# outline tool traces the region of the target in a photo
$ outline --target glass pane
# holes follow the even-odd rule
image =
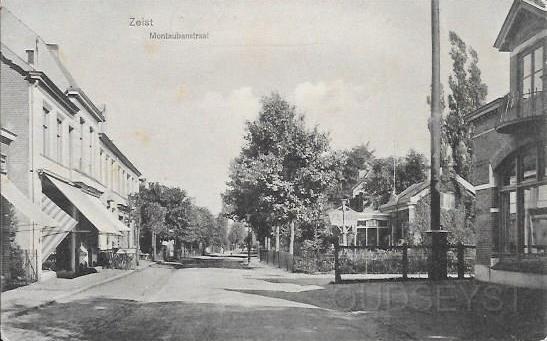
[[[534,72],[536,72],[543,69],[543,48],[541,47],[534,51]]]
[[[524,190],[524,216],[525,220],[524,227],[524,231],[525,253],[544,253],[547,245],[547,185],[543,185],[526,189]]]
[[[545,146],[544,149],[544,159],[543,157],[544,169],[543,176],[547,178],[547,146]]]
[[[530,76],[532,72],[531,63],[531,58],[532,54],[529,54],[523,57],[523,61],[522,68],[523,66],[522,72],[522,76],[525,77]]]
[[[536,179],[537,175],[537,155],[536,148],[533,147],[526,150],[522,155],[522,179],[523,181]]]
[[[539,71],[534,74],[534,91],[542,91],[543,89],[543,82],[542,78],[543,74],[543,71]]]
[[[517,180],[516,173],[516,165],[515,158],[511,158],[511,159],[507,161],[505,167],[504,165],[502,183],[504,186],[516,184]]]
[[[538,194],[537,207],[540,208],[547,208],[547,185],[542,185],[538,187]]]
[[[503,244],[503,251],[507,253],[514,253],[517,251],[518,241],[517,213],[517,198],[516,191],[510,191],[502,194],[502,202],[503,233],[504,237]]]
[[[522,90],[523,98],[528,98],[530,93],[531,93],[532,87],[532,78],[533,77],[529,76],[525,78],[524,78],[522,82]]]

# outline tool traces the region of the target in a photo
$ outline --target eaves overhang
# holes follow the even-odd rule
[[[40,71],[33,71],[28,71],[26,79],[32,83],[36,82],[40,86],[68,111],[71,115],[75,115],[79,110],[77,106],[69,100],[67,96],[56,86],[54,82],[50,80],[44,72]]]
[[[512,5],[493,46],[502,52],[511,52],[507,44],[507,39],[519,14],[522,11],[526,11],[533,14],[538,16],[540,20],[544,20],[547,24],[547,9],[544,4],[542,5],[537,2],[541,1],[543,0],[515,0]]]
[[[141,173],[129,160],[119,149],[109,137],[104,133],[100,133],[99,136],[100,141],[104,143],[106,147],[110,150],[118,157],[120,161],[138,176],[139,178],[142,174]]]
[[[65,92],[67,96],[75,98],[98,122],[105,122],[105,117],[102,111],[98,109],[95,105],[82,89],[78,88],[70,88]]]

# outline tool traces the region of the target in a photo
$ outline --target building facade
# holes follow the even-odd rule
[[[515,0],[493,46],[501,52],[507,53],[510,60],[510,75],[509,94],[485,105],[467,116],[467,120],[473,128],[473,182],[477,192],[477,210],[476,223],[479,231],[477,249],[476,278],[480,280],[517,286],[543,288],[547,285],[547,259],[545,251],[547,247],[547,146],[546,133],[547,97],[544,90],[547,85],[546,51],[547,47],[547,3],[543,0]]]
[[[0,8],[2,30],[1,43],[1,101],[0,126],[18,137],[1,152],[6,159],[3,183],[7,183],[26,198],[28,205],[20,202],[14,203],[17,213],[18,226],[16,236],[17,244],[32,257],[29,271],[40,279],[43,267],[74,275],[84,268],[104,264],[120,249],[136,250],[135,228],[129,221],[128,195],[137,191],[141,174],[105,133],[106,120],[103,110],[99,109],[76,82],[61,60],[58,45],[49,44],[5,8]]]
[[[422,233],[424,226],[420,228],[419,225],[425,222],[419,222],[418,212],[420,204],[423,204],[422,209],[426,207],[429,215],[430,179],[425,181],[411,185],[398,195],[393,195],[391,199],[385,204],[380,206],[380,211],[389,216],[390,237],[394,245],[400,245],[406,243],[417,245],[422,243],[426,237]],[[446,176],[441,176],[440,193],[441,218],[445,216],[446,213],[465,206],[466,202],[474,201],[475,197],[475,193],[474,186],[463,178],[456,174],[450,174]],[[452,224],[455,222],[444,222],[442,218],[440,224]],[[450,230],[452,226],[444,226],[445,229]],[[429,226],[424,229],[429,231]]]

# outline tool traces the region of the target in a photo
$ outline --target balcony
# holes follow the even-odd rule
[[[509,134],[521,131],[528,131],[532,126],[537,125],[538,121],[544,120],[547,114],[547,107],[546,103],[547,96],[545,91],[536,91],[531,93],[522,95],[520,94],[508,94],[505,98],[505,103],[498,122],[495,129],[500,133]]]

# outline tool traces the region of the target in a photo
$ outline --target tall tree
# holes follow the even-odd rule
[[[226,204],[230,209],[229,216],[235,220],[249,222],[260,238],[270,233],[271,227],[289,226],[289,251],[293,251],[296,222],[306,220],[323,200],[328,189],[333,183],[336,166],[330,150],[328,136],[317,129],[308,129],[305,124],[304,116],[297,114],[295,108],[277,94],[262,99],[262,107],[256,120],[247,124],[245,143],[239,157],[235,159],[231,167],[228,188],[223,197]]]
[[[374,151],[367,142],[366,144],[361,144],[350,149],[342,152],[340,162],[341,164],[339,184],[335,189],[334,187],[335,192],[331,194],[330,199],[334,205],[339,205],[342,198],[351,198],[353,188],[361,179],[359,177],[369,170],[374,159]]]
[[[465,178],[469,176],[472,151],[471,140],[471,132],[465,121],[465,115],[479,108],[485,101],[487,94],[487,85],[481,81],[481,72],[478,66],[479,59],[477,52],[471,47],[467,47],[466,43],[452,30],[449,34],[449,39],[451,47],[450,54],[452,61],[452,73],[449,77],[449,83],[450,93],[448,96],[448,107],[449,111],[444,119],[442,127],[444,138],[446,142],[450,147],[454,170],[455,172]]]
[[[392,156],[384,158],[377,158],[372,163],[370,171],[366,179],[365,187],[369,202],[376,208],[381,205],[387,202],[393,193],[397,194],[412,185],[424,181],[427,177],[427,172],[428,166],[426,156],[413,150],[410,150],[406,156],[397,158]]]
[[[245,228],[243,224],[238,222],[234,222],[230,228],[228,235],[228,240],[230,244],[230,248],[232,249],[240,245],[245,239],[247,235],[246,229]]]

